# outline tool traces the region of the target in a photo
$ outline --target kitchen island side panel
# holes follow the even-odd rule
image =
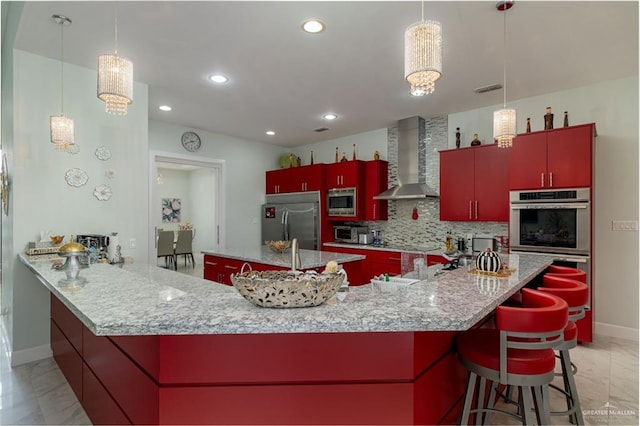
[[[430,424],[439,422],[460,400],[464,386],[464,368],[457,362],[453,345],[455,332],[359,333],[315,333],[165,336],[95,336],[83,325],[82,358],[55,323],[56,316],[74,315],[62,305],[58,305],[52,317],[52,327],[54,355],[68,381],[77,383],[79,370],[83,377],[83,391],[79,399],[94,424],[112,423],[157,424],[205,424],[255,423],[267,424],[359,424],[368,423],[391,424]],[[70,352],[76,356],[71,359],[61,356]],[[157,367],[159,381],[151,376]],[[254,401],[251,410],[247,401]]]

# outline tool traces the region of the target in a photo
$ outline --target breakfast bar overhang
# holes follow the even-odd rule
[[[454,344],[456,334],[482,322],[500,304],[543,271],[554,259],[544,256],[512,255],[504,258],[513,272],[508,278],[478,276],[459,269],[411,286],[374,284],[351,288],[316,308],[270,309],[254,306],[240,296],[235,289],[153,266],[133,264],[121,267],[98,263],[80,272],[81,280],[71,284],[63,272],[52,269],[50,261],[33,261],[21,254],[20,259],[51,292],[51,344],[55,359],[94,424],[430,424],[455,422],[463,395],[466,372],[456,359]]]

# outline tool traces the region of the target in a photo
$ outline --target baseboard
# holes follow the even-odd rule
[[[635,341],[639,341],[639,330],[634,328],[619,326],[605,323],[595,322],[594,325],[594,333],[601,335],[618,338]]]
[[[51,349],[49,344],[18,351],[11,352],[11,366],[13,367],[35,361],[48,358],[53,356]]]

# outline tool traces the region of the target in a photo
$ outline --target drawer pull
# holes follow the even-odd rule
[[[217,262],[210,262],[208,261],[204,263],[207,265],[216,266],[217,264]]]
[[[230,269],[237,270],[238,268],[238,267],[227,265],[225,265],[225,268]]]

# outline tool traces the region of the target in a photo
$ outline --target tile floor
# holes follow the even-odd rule
[[[586,425],[639,425],[638,382],[639,367],[638,342],[597,335],[593,343],[579,346],[571,352],[572,359],[579,368],[576,378]],[[11,368],[9,364],[4,340],[0,339],[0,425],[86,425],[91,424],[54,360],[50,358]],[[202,256],[196,256],[196,267],[186,266],[181,260],[177,271],[202,277]],[[489,424],[519,424],[513,418],[493,414],[489,419]],[[551,390],[552,408],[564,400],[559,393]],[[555,417],[551,419],[554,425],[569,424],[567,417]]]

